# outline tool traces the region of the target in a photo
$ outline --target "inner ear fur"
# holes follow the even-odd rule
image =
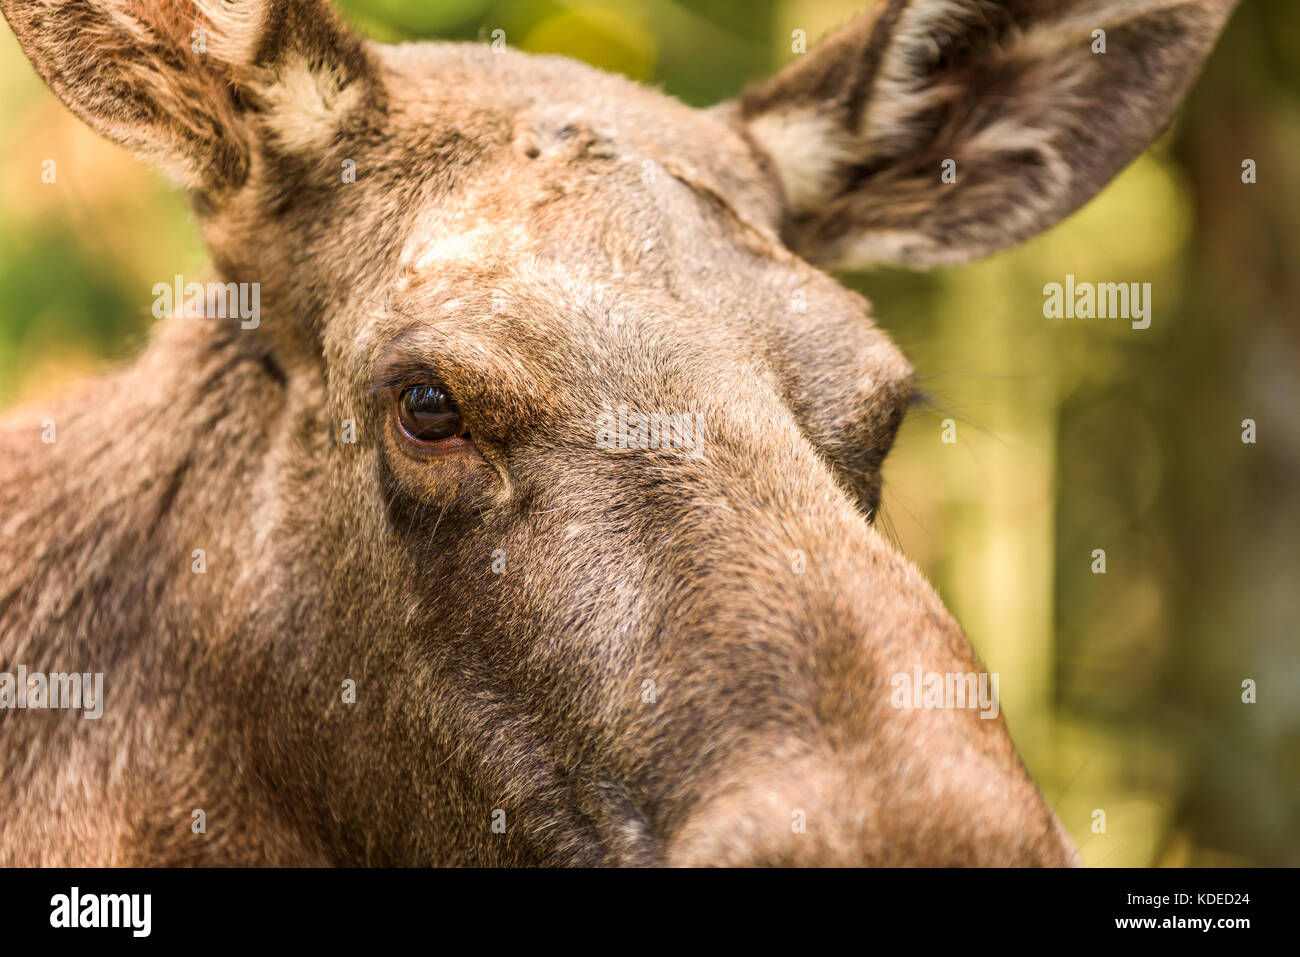
[[[1160,133],[1198,72],[1236,0],[890,0],[868,11],[772,79],[748,90],[738,102],[741,122],[775,169],[786,201],[786,239],[799,254],[828,267],[852,268],[878,263],[923,267],[967,261],[1021,241],[1057,223],[1092,197]]]
[[[162,167],[183,187],[213,193],[240,186],[248,176],[252,142],[260,137],[286,151],[319,148],[348,110],[359,106],[375,76],[362,41],[343,24],[324,0],[0,0],[0,7],[37,72],[68,107],[100,133]]]

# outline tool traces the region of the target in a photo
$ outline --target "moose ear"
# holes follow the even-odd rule
[[[70,109],[105,136],[164,167],[182,186],[210,192],[240,186],[248,175],[251,142],[262,136],[288,151],[317,147],[335,133],[344,115],[362,99],[373,72],[361,40],[349,32],[323,0],[0,0],[0,7],[37,72]]]
[[[1092,197],[1159,134],[1192,81],[1236,0],[888,0],[841,30],[774,78],[745,92],[737,111],[750,136],[774,166],[786,196],[786,239],[797,253],[828,267],[854,268],[878,262],[920,267],[961,262],[1001,249],[1052,226]]]

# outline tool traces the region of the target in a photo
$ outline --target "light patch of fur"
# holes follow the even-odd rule
[[[812,209],[824,202],[838,188],[842,168],[861,158],[861,144],[846,131],[841,121],[831,113],[814,106],[798,106],[762,114],[750,123],[750,134],[775,162],[789,207],[796,212]]]
[[[236,65],[251,65],[261,37],[269,4],[262,2],[228,2],[224,0],[194,0],[195,6],[206,22],[206,32],[205,43],[209,54],[224,62]]]
[[[527,231],[516,225],[508,228],[494,224],[483,224],[466,229],[448,228],[446,222],[417,229],[415,235],[423,237],[407,247],[402,256],[397,283],[399,290],[420,284],[444,271],[474,266],[483,267],[498,263],[515,263],[535,245]]]
[[[264,82],[256,85],[257,91],[270,108],[265,122],[269,130],[282,146],[296,153],[325,148],[336,135],[342,119],[360,104],[362,90],[356,85],[345,85],[344,78],[331,69],[314,69],[299,53],[290,53],[276,68],[273,75]]]
[[[482,260],[486,256],[491,256],[493,249],[498,249],[504,237],[498,229],[488,224],[467,231],[437,237],[420,251],[410,268],[417,274],[443,264],[463,265]]]

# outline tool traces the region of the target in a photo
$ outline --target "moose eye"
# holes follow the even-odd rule
[[[402,429],[411,440],[420,443],[432,443],[464,435],[466,431],[461,414],[448,394],[441,387],[431,384],[421,384],[404,388],[397,397],[397,416]]]

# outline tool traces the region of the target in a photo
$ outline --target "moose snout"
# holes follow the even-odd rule
[[[811,755],[785,766],[752,771],[736,780],[731,788],[690,816],[668,847],[667,863],[673,866],[842,867],[869,866],[1077,866],[1077,853],[1063,828],[1029,783],[978,760],[965,768],[949,765],[941,778],[905,780],[906,774],[884,767],[864,768],[836,754]]]
[[[815,527],[784,529],[820,543],[797,573],[773,563],[732,569],[707,617],[713,624],[692,665],[711,680],[691,683],[690,710],[710,728],[708,740],[696,736],[690,744],[713,755],[695,799],[665,840],[665,861],[671,865],[768,866],[1067,866],[1077,863],[1073,845],[1025,770],[1001,717],[996,688],[957,624],[920,573],[859,518],[823,509]],[[782,553],[778,529],[770,527],[765,554]],[[920,673],[927,688],[911,687]]]

